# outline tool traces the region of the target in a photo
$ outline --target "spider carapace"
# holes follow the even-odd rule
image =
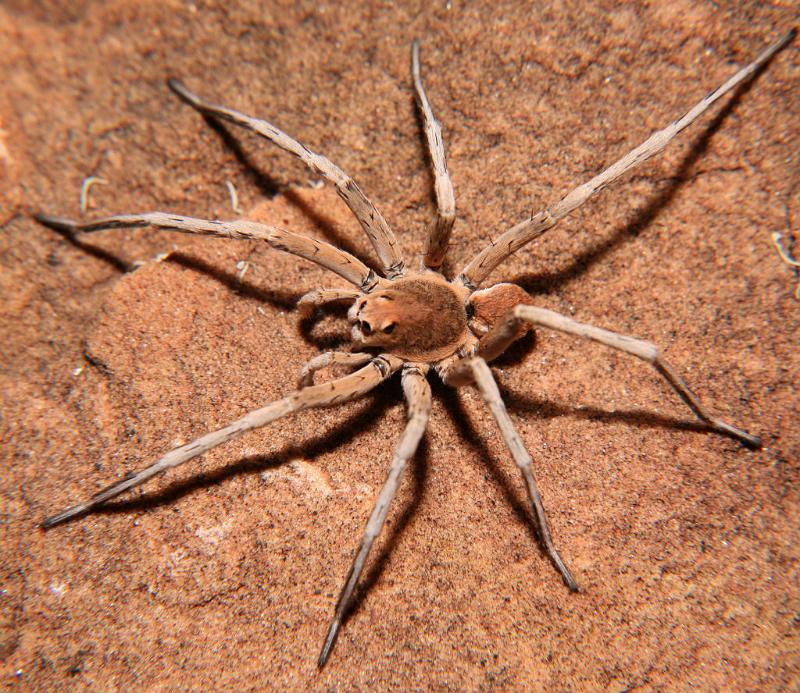
[[[408,422],[394,450],[388,476],[377,497],[342,590],[318,660],[321,667],[326,662],[375,538],[381,531],[403,473],[427,426],[432,399],[427,374],[433,367],[448,386],[476,385],[495,419],[523,479],[540,539],[548,556],[571,591],[578,586],[555,547],[533,473],[532,460],[505,407],[488,363],[535,325],[593,340],[630,354],[651,364],[709,429],[735,438],[751,448],[760,445],[760,439],[710,414],[652,343],[595,327],[534,305],[524,289],[504,282],[484,289],[478,288],[503,261],[549,229],[601,189],[664,148],[669,141],[721,97],[751,77],[795,35],[793,30],[769,47],[752,62],[698,102],[686,114],[652,136],[589,181],[573,189],[557,203],[509,229],[481,251],[449,282],[440,273],[455,218],[455,197],[447,168],[442,136],[421,82],[418,43],[412,46],[412,77],[434,174],[437,213],[429,231],[422,268],[412,271],[399,253],[393,231],[355,182],[327,158],[315,153],[268,122],[207,102],[173,78],[167,84],[181,99],[206,116],[251,130],[296,156],[335,187],[365,231],[380,261],[382,276],[350,254],[321,241],[255,222],[205,220],[157,212],[117,216],[84,223],[37,214],[43,224],[71,233],[116,228],[147,226],[230,238],[265,241],[274,248],[313,261],[352,284],[354,288],[322,288],[305,294],[298,304],[302,313],[331,302],[348,302],[353,342],[351,350],[321,353],[302,368],[298,389],[226,426],[172,450],[150,466],[126,476],[88,499],[44,520],[43,527],[50,527],[86,512],[164,472],[242,434],[308,408],[330,406],[361,396],[399,371],[408,408]],[[315,373],[328,365],[350,370],[345,376],[315,385]]]
[[[452,355],[463,346],[467,336],[467,321],[464,301],[468,292],[462,287],[451,285],[437,274],[431,273],[404,277],[357,299],[347,313],[353,323],[352,336],[355,346],[377,347],[408,361],[436,362]]]

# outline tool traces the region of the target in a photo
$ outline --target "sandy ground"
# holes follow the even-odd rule
[[[800,44],[791,45],[754,81],[681,136],[668,151],[592,201],[492,275],[524,285],[538,304],[598,325],[653,340],[715,410],[765,438],[758,452],[706,431],[646,364],[599,346],[541,331],[494,368],[515,422],[530,450],[557,542],[583,591],[570,595],[536,542],[518,473],[476,391],[450,391],[435,379],[431,425],[368,566],[366,578],[326,669],[315,662],[339,590],[405,418],[397,379],[357,403],[300,415],[222,447],[94,514],[44,533],[42,517],[157,459],[162,452],[286,393],[306,359],[347,339],[341,312],[299,325],[293,302],[311,288],[344,284],[315,266],[254,243],[207,239],[147,229],[68,239],[32,221],[37,210],[80,217],[79,190],[88,175],[108,182],[91,188],[87,216],[159,209],[211,218],[233,218],[226,180],[237,188],[242,215],[325,239],[372,261],[365,237],[334,193],[292,157],[242,131],[212,127],[166,90],[165,77],[176,74],[211,99],[270,119],[353,174],[395,228],[403,253],[416,263],[433,210],[432,187],[409,81],[409,42],[422,39],[425,82],[445,136],[459,212],[447,271],[455,272],[492,238],[583,181],[685,110],[795,23],[792,3],[511,3],[337,4],[7,1],[0,8],[0,309],[1,313],[0,650],[2,686],[24,690],[381,690],[689,690],[798,690],[798,504],[800,302],[793,296],[799,276],[779,259],[769,235],[780,230],[789,249],[800,250]]]

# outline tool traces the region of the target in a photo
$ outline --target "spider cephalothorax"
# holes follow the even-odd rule
[[[553,206],[512,227],[472,259],[450,283],[438,272],[446,253],[455,214],[454,193],[446,165],[440,127],[435,120],[420,79],[418,45],[412,48],[412,76],[434,171],[438,214],[430,229],[422,269],[412,272],[397,250],[395,238],[386,221],[350,177],[324,157],[313,152],[271,124],[204,101],[175,79],[168,86],[199,112],[252,130],[298,157],[334,185],[371,240],[382,267],[382,278],[354,256],[323,242],[251,221],[210,221],[157,212],[119,216],[82,223],[41,215],[36,218],[46,225],[71,232],[151,225],[186,232],[265,241],[275,248],[320,264],[350,283],[355,288],[324,288],[307,293],[298,304],[303,313],[330,302],[348,301],[353,343],[351,351],[323,352],[303,367],[299,389],[216,431],[168,452],[151,466],[127,476],[88,499],[43,521],[46,528],[91,510],[114,497],[245,432],[307,408],[330,406],[361,396],[400,370],[408,409],[408,423],[396,447],[387,480],[378,495],[350,571],[344,585],[319,658],[320,667],[326,662],[375,537],[380,533],[403,472],[425,430],[431,406],[431,391],[426,377],[432,366],[449,386],[476,384],[495,419],[524,480],[540,538],[548,555],[569,588],[576,591],[577,584],[554,546],[533,473],[532,461],[505,408],[487,362],[502,354],[508,346],[536,325],[591,339],[649,362],[709,428],[754,447],[760,445],[760,439],[711,415],[653,344],[578,322],[558,313],[531,305],[531,297],[517,285],[502,283],[483,289],[477,289],[496,267],[615,179],[662,149],[679,132],[725,94],[751,76],[794,36],[791,31],[669,126],[655,134],[591,180],[571,191]],[[316,370],[332,365],[352,369],[348,375],[318,385],[313,383]]]
[[[388,287],[375,290],[357,299],[347,314],[353,324],[352,335],[356,347],[378,347],[404,360],[434,363],[454,354],[465,345],[467,334],[467,316],[464,300],[469,293],[462,285],[449,283],[436,272],[413,274],[394,281]]]

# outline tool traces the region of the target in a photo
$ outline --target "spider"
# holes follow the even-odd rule
[[[303,366],[297,390],[222,428],[172,450],[150,466],[129,475],[86,500],[43,520],[45,529],[97,508],[112,498],[249,431],[308,408],[333,406],[362,396],[399,371],[407,406],[407,423],[394,451],[388,476],[375,501],[356,554],[340,594],[317,664],[322,667],[327,661],[375,538],[380,534],[405,469],[425,432],[431,407],[431,390],[427,377],[432,369],[450,386],[475,385],[488,406],[523,477],[541,544],[570,591],[578,591],[578,585],[554,544],[532,469],[532,460],[505,407],[488,363],[536,326],[583,337],[630,354],[651,364],[710,430],[735,438],[750,448],[759,448],[761,439],[712,415],[652,343],[585,324],[533,304],[531,297],[516,284],[500,283],[482,289],[478,288],[499,265],[617,178],[657,153],[720,98],[751,77],[795,36],[794,29],[770,46],[753,61],[693,106],[686,114],[659,131],[589,181],[573,189],[557,203],[514,226],[484,248],[451,280],[441,272],[456,214],[454,192],[448,172],[440,126],[435,119],[420,77],[419,42],[412,43],[411,69],[415,95],[433,168],[437,214],[430,227],[421,268],[407,267],[389,225],[353,180],[324,156],[315,153],[268,122],[205,101],[176,79],[167,80],[170,90],[200,113],[253,131],[294,155],[332,184],[362,226],[378,257],[382,271],[380,275],[355,257],[324,242],[255,222],[206,220],[158,212],[114,216],[85,223],[38,214],[37,221],[66,233],[147,226],[236,239],[263,240],[274,248],[312,261],[347,280],[354,288],[323,288],[306,293],[298,302],[299,310],[307,315],[326,303],[349,303],[352,350],[323,352]],[[327,382],[315,384],[315,372],[328,366],[346,367],[348,374]]]

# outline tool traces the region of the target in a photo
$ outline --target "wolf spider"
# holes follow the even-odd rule
[[[399,371],[408,410],[408,422],[395,449],[388,476],[376,500],[359,547],[339,597],[318,661],[320,667],[326,662],[375,538],[380,534],[403,473],[425,431],[431,407],[431,390],[426,377],[432,368],[448,386],[475,384],[490,410],[523,477],[541,543],[569,589],[577,592],[578,585],[554,546],[529,455],[509,415],[488,364],[536,325],[594,340],[651,363],[708,429],[733,437],[749,447],[760,447],[760,439],[712,415],[652,343],[578,322],[555,312],[532,305],[531,297],[519,286],[503,282],[484,289],[477,289],[496,267],[621,175],[663,149],[670,140],[707,110],[714,102],[752,76],[795,36],[792,30],[693,107],[686,114],[652,136],[588,182],[576,187],[558,202],[508,230],[482,250],[450,281],[440,272],[455,219],[454,193],[446,164],[440,126],[435,119],[421,81],[418,42],[413,42],[411,67],[416,97],[434,173],[437,214],[429,229],[423,268],[408,269],[384,218],[349,176],[326,158],[315,153],[268,122],[205,101],[174,78],[167,81],[172,92],[202,114],[249,129],[301,159],[311,169],[333,184],[370,239],[382,267],[382,276],[350,254],[324,242],[255,222],[203,220],[159,212],[115,216],[85,223],[41,215],[36,218],[45,225],[66,232],[149,226],[228,238],[266,241],[270,246],[317,263],[351,283],[355,288],[322,288],[303,295],[298,305],[304,313],[333,302],[349,302],[348,320],[352,325],[352,351],[323,352],[302,368],[298,390],[222,428],[172,450],[150,466],[129,475],[84,501],[44,520],[45,529],[93,509],[152,478],[246,432],[307,408],[332,406],[358,398]],[[314,384],[315,372],[330,365],[351,369],[349,375],[320,384]]]

